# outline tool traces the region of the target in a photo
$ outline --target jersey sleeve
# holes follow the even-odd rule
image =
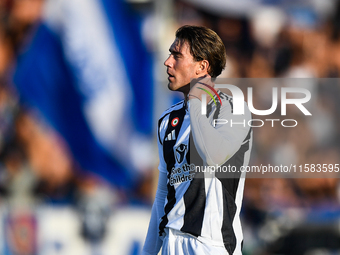
[[[196,98],[189,100],[190,104],[190,121],[195,145],[200,156],[209,165],[222,165],[236,153],[241,146],[249,131],[248,121],[251,120],[251,114],[246,103],[245,106],[245,115],[233,115],[231,105],[226,101],[223,106],[222,106],[218,115],[218,119],[214,121],[210,120],[204,115],[201,114],[201,101]]]
[[[163,114],[158,123],[158,128],[157,137],[159,160],[160,160],[158,168],[159,170],[159,174],[158,185],[156,193],[155,200],[152,207],[151,217],[148,230],[146,239],[142,251],[142,255],[157,255],[161,247],[163,242],[159,235],[159,226],[161,218],[164,214],[164,207],[165,201],[167,194],[167,169],[166,164],[164,159],[163,148],[163,144],[166,130],[169,119],[169,115],[165,115]]]
[[[167,174],[160,171],[159,176],[158,185],[155,200],[153,204],[150,222],[146,239],[142,251],[142,255],[157,255],[161,247],[163,242],[159,235],[159,226],[161,217],[164,215],[164,206],[165,200],[167,193]]]
[[[157,141],[158,145],[159,163],[159,164],[158,168],[160,172],[167,173],[167,169],[166,164],[164,159],[163,148],[164,137],[165,135],[167,125],[169,120],[168,116],[165,116],[159,120],[158,129],[158,137]]]

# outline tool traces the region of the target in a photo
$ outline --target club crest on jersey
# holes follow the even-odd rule
[[[175,157],[178,164],[182,163],[186,154],[187,150],[187,145],[183,144],[180,144],[175,150]]]
[[[173,127],[177,126],[179,122],[179,118],[177,117],[175,118],[171,121],[172,128]]]

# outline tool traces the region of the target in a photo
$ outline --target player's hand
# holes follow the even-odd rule
[[[211,91],[212,89],[210,88],[214,88],[215,84],[212,82],[211,77],[211,76],[207,74],[207,75],[198,78],[191,81],[191,84],[195,84],[194,85],[190,90],[188,95],[188,99],[199,98],[197,99],[201,100],[203,94],[207,95],[208,96],[206,91],[208,91],[213,92]]]

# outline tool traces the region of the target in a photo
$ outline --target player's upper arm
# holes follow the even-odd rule
[[[241,146],[249,131],[248,121],[252,118],[247,106],[244,115],[233,115],[231,105],[225,104],[218,113],[218,116],[214,116],[214,119],[224,120],[228,121],[222,124],[222,120],[218,125],[213,125],[213,120],[209,121],[207,117],[201,114],[200,109],[200,102],[196,99],[191,99],[190,119],[191,121],[193,136],[197,150],[202,159],[209,165],[221,165],[233,156]]]
[[[158,143],[158,148],[159,160],[160,160],[158,168],[160,172],[162,172],[167,173],[167,169],[166,164],[164,160],[163,147],[163,145],[165,134],[169,119],[169,115],[163,117],[159,120],[158,127],[158,135],[157,139]]]
[[[219,153],[214,153],[216,164],[222,164],[234,155],[239,149],[243,143],[249,132],[250,128],[248,124],[249,120],[251,120],[251,114],[247,105],[245,101],[244,105],[245,113],[242,115],[235,115],[230,112],[229,109],[222,109],[220,114],[218,118],[229,121],[228,123],[222,124],[215,124],[215,129],[218,130],[221,136],[221,140],[217,141],[215,147],[220,148]]]

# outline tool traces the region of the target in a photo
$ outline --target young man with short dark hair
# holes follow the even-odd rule
[[[177,30],[175,40],[169,49],[170,54],[164,64],[167,68],[168,80],[168,88],[173,91],[181,91],[184,95],[184,100],[174,105],[164,112],[158,121],[158,145],[160,161],[159,166],[159,179],[157,191],[147,236],[143,249],[143,255],[157,254],[162,246],[162,254],[186,255],[191,254],[234,254],[241,255],[241,249],[243,237],[239,215],[242,201],[244,184],[244,173],[240,172],[241,166],[248,165],[252,141],[252,133],[250,127],[241,125],[229,125],[215,124],[215,119],[225,119],[239,123],[243,122],[247,123],[251,119],[251,115],[245,103],[245,115],[233,115],[233,102],[230,96],[214,89],[214,84],[210,81],[220,75],[226,64],[226,55],[223,43],[217,34],[210,29],[204,27],[190,26],[183,26]],[[227,174],[221,171],[202,171],[206,166],[212,166],[220,169],[224,166],[232,166],[237,169],[236,173]],[[207,114],[202,115],[202,96],[208,94],[215,93],[214,99],[210,100],[206,107]],[[190,82],[196,84],[190,89]]]

